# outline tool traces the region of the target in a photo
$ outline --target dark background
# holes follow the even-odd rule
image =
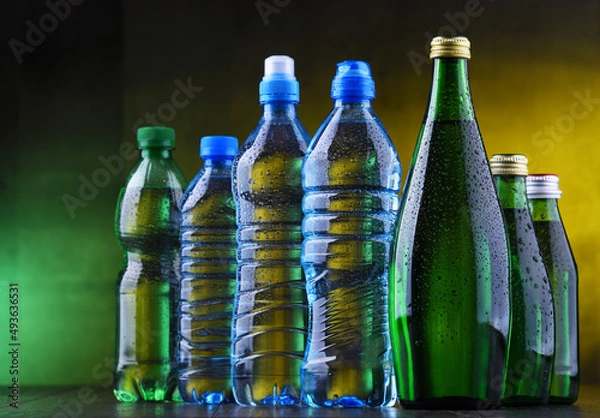
[[[134,129],[151,114],[157,114],[155,122],[175,127],[177,134],[175,157],[189,181],[199,169],[198,138],[210,134],[229,134],[244,140],[260,117],[257,92],[265,58],[273,53],[294,56],[301,89],[300,118],[312,135],[332,107],[328,92],[337,61],[359,59],[371,62],[378,95],[373,105],[396,144],[406,174],[427,101],[431,68],[424,51],[431,35],[467,35],[472,42],[471,81],[474,102],[488,154],[504,152],[528,154],[531,172],[555,172],[561,176],[563,215],[580,269],[581,364],[584,383],[600,382],[600,363],[596,360],[600,347],[596,309],[600,291],[594,271],[598,271],[600,183],[597,166],[600,113],[600,0],[526,2],[503,0],[406,2],[397,1],[223,0],[182,0],[165,2],[98,0],[10,1],[0,15],[1,38],[0,87],[2,147],[0,154],[0,351],[8,345],[8,282],[20,284],[20,376],[22,384],[104,384],[114,353],[114,286],[122,255],[114,236],[113,218],[117,195],[137,157],[127,147],[135,142]],[[9,356],[0,353],[0,384],[9,383]],[[203,90],[185,96],[175,92],[188,82]],[[36,38],[32,26],[46,32]],[[112,161],[112,173],[101,161]]]

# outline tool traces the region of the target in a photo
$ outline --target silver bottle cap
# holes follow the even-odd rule
[[[527,194],[528,198],[550,198],[559,199],[563,193],[559,188],[559,176],[552,174],[533,174],[527,176],[526,180]]]

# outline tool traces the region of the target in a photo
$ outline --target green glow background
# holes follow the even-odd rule
[[[108,370],[104,362],[114,356],[114,286],[122,255],[114,237],[113,218],[118,192],[135,160],[123,158],[123,164],[71,218],[61,198],[66,194],[80,199],[81,175],[90,181],[104,167],[99,158],[119,155],[123,142],[134,142],[134,128],[145,115],[163,109],[163,124],[173,126],[177,133],[175,157],[189,181],[199,169],[198,138],[208,134],[229,134],[244,140],[261,116],[257,98],[264,57],[275,53],[294,56],[302,93],[299,114],[309,132],[314,133],[331,108],[328,92],[337,61],[359,58],[371,62],[378,94],[373,106],[395,141],[406,174],[425,108],[430,81],[431,65],[423,63],[420,76],[408,58],[410,51],[423,55],[428,33],[461,33],[472,41],[471,80],[474,102],[488,154],[521,151],[530,157],[532,171],[546,171],[559,173],[564,194],[560,204],[580,270],[581,363],[585,383],[600,383],[600,364],[595,357],[600,348],[596,309],[600,291],[593,273],[600,268],[599,250],[600,218],[594,214],[600,203],[600,179],[596,167],[600,104],[591,100],[586,117],[568,119],[578,94],[600,99],[600,4],[599,0],[526,2],[514,0],[448,1],[441,2],[264,0],[277,10],[263,20],[253,0],[145,2],[140,0],[82,2],[31,52],[25,53],[20,66],[8,45],[9,39],[25,40],[28,19],[36,24],[50,10],[43,1],[15,1],[1,17],[2,37],[1,62],[2,140],[0,185],[0,384],[10,382],[8,348],[8,282],[20,283],[20,382],[24,385],[104,384]],[[204,89],[173,115],[165,113],[180,80],[185,84],[188,78]],[[561,125],[564,132],[552,136],[543,129]]]

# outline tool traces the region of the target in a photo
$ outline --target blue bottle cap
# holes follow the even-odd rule
[[[217,159],[232,159],[238,154],[238,140],[236,137],[228,136],[203,136],[200,141],[200,156],[204,159],[208,158]]]
[[[369,100],[375,98],[375,88],[374,81],[371,75],[370,65],[363,61],[349,60],[337,63],[337,72],[332,82],[331,95],[331,99],[340,99]]]
[[[299,84],[294,74],[294,61],[291,57],[283,55],[274,55],[265,59],[264,76],[259,85],[259,98],[261,104],[276,101],[287,101],[299,103]]]

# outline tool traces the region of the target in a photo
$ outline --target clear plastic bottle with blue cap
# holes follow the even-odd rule
[[[301,166],[309,140],[309,136],[297,117],[296,106],[299,101],[299,86],[294,74],[294,60],[287,56],[271,56],[265,60],[265,74],[259,88],[263,114],[256,127],[242,146],[234,162],[233,175],[233,191],[237,209],[238,268],[232,332],[232,379],[234,396],[237,403],[250,406],[295,405],[300,403],[300,367],[305,349],[307,326],[307,307],[304,275],[300,264],[302,209]]]
[[[213,405],[232,401],[230,356],[231,342],[231,326],[236,276],[236,232],[235,207],[231,187],[231,173],[233,160],[238,151],[238,139],[230,136],[205,136],[200,141],[200,155],[204,161],[203,167],[189,185],[181,201],[181,275],[179,307],[178,364],[178,383],[181,396],[184,402]]]
[[[337,64],[337,73],[332,83],[331,97],[335,102],[334,108],[318,130],[309,147],[302,170],[305,195],[303,203],[304,218],[302,263],[306,276],[310,318],[308,343],[302,369],[303,398],[309,406],[350,407],[380,407],[394,405],[396,396],[388,321],[388,279],[390,264],[389,256],[399,204],[401,165],[396,151],[386,131],[371,106],[376,93],[369,64],[361,61],[346,61]]]
[[[115,229],[118,240],[124,252],[124,260],[117,284],[117,321],[116,340],[117,358],[115,374],[114,391],[117,400],[126,402],[147,401],[165,401],[177,398],[176,387],[177,366],[176,362],[177,294],[179,279],[179,239],[180,217],[179,203],[186,185],[186,180],[171,156],[175,138],[174,129],[166,127],[145,127],[138,129],[137,138],[141,156],[120,193],[115,220]]]

